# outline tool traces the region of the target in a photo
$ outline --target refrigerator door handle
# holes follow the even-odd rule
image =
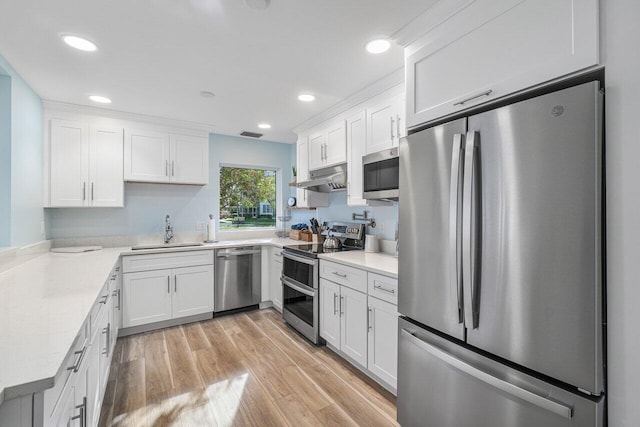
[[[540,408],[553,413],[567,419],[571,419],[573,415],[572,408],[537,394],[489,374],[433,346],[419,338],[408,330],[403,328],[400,333],[423,350],[447,364],[470,376],[507,394],[516,397]]]
[[[455,291],[457,304],[458,318],[458,323],[463,323],[463,291],[462,287],[461,254],[460,230],[461,226],[461,216],[458,208],[460,204],[460,186],[461,182],[460,175],[461,170],[460,163],[465,159],[461,154],[463,139],[463,134],[455,134],[453,138],[453,145],[451,159],[451,177],[449,207],[449,244],[450,276],[451,286]]]
[[[478,314],[477,305],[478,295],[475,293],[477,288],[474,267],[475,262],[474,258],[473,219],[473,214],[474,180],[475,155],[477,148],[477,132],[471,131],[466,133],[465,144],[464,175],[463,182],[463,191],[462,240],[463,282],[464,317],[466,326],[475,329],[478,327]]]

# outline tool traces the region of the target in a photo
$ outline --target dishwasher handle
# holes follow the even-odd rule
[[[261,253],[261,250],[245,250],[241,251],[229,251],[219,252],[217,253],[217,257],[231,257],[249,255],[256,255]]]

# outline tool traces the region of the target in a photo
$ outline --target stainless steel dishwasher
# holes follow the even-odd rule
[[[214,311],[218,312],[242,308],[259,304],[261,300],[261,246],[246,246],[221,249],[215,250],[215,282]]]

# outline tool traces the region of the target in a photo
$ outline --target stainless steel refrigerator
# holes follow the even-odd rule
[[[399,310],[398,419],[402,426],[453,427],[517,427],[604,426],[605,420],[602,217],[602,96],[598,82],[589,82],[433,127],[409,136],[400,143],[400,209]]]

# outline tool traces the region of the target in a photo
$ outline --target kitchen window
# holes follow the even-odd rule
[[[220,170],[220,230],[230,231],[257,228],[276,228],[276,170],[268,169],[222,166]]]

